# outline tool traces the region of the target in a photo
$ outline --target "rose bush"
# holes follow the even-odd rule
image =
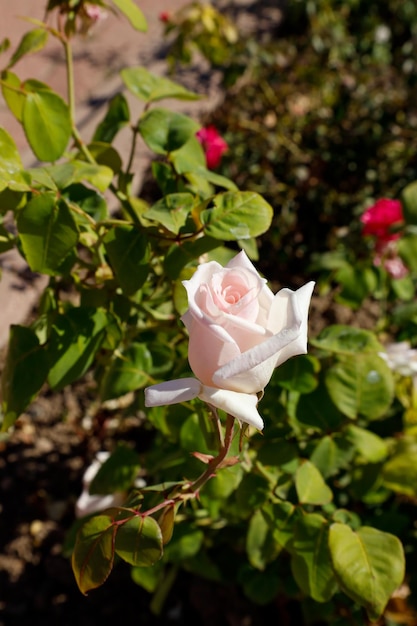
[[[145,390],[145,400],[147,407],[180,402],[198,397],[210,404],[259,429],[263,428],[263,421],[257,411],[257,394],[261,392],[269,381],[275,368],[293,356],[305,353],[307,348],[307,327],[308,309],[314,285],[311,281],[296,291],[284,288],[274,295],[251,263],[243,250],[224,267],[214,261],[200,265],[191,279],[183,282],[188,295],[188,309],[182,318],[190,336],[188,354],[190,366],[196,377],[171,381],[152,386]]]

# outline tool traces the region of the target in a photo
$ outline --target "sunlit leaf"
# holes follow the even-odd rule
[[[379,619],[391,595],[403,581],[405,564],[402,545],[398,538],[388,533],[369,527],[364,526],[355,531],[345,524],[335,523],[330,527],[329,538],[329,544],[333,566],[338,582],[345,593],[356,602],[365,607],[371,620]]]
[[[295,484],[297,493],[300,503],[320,505],[328,504],[332,500],[333,496],[331,489],[326,484],[320,472],[310,461],[306,460],[301,463],[295,474]]]
[[[27,94],[24,103],[22,121],[27,139],[34,153],[39,160],[48,162],[55,161],[61,157],[66,148],[72,132],[69,110],[67,105],[58,94],[51,91],[39,91]]]
[[[24,34],[16,50],[10,60],[8,66],[9,68],[16,64],[22,57],[28,54],[36,52],[42,49],[47,42],[48,36],[48,31],[44,28],[37,28]]]
[[[136,96],[140,99],[146,102],[152,102],[167,98],[173,98],[183,100],[194,100],[199,99],[199,96],[178,84],[164,77],[159,76],[150,72],[145,67],[130,67],[122,70],[121,76],[128,89]]]
[[[273,215],[273,208],[258,193],[249,192],[227,192],[216,195],[213,201],[215,207],[203,211],[200,217],[203,223],[205,234],[216,239],[227,241],[256,237],[264,233],[270,226]]]

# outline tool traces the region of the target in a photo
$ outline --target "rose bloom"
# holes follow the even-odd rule
[[[182,319],[189,332],[189,343],[188,356],[191,369],[197,378],[187,378],[154,385],[145,390],[145,406],[156,406],[190,400],[197,397],[210,404],[259,429],[263,429],[263,422],[257,410],[258,396],[270,380],[274,369],[291,357],[307,352],[307,326],[308,310],[314,284],[310,282],[296,291],[283,289],[274,295],[242,250],[224,267],[213,261],[200,265],[190,280],[183,282],[188,296],[188,309]]]
[[[383,198],[364,211],[361,217],[361,221],[364,225],[363,230],[363,235],[370,235],[377,238],[377,247],[399,238],[399,233],[392,232],[392,226],[403,223],[403,215],[401,201]]]
[[[159,14],[159,20],[165,23],[169,22],[171,17],[171,15],[168,11],[164,11]]]
[[[208,126],[200,129],[196,134],[197,138],[201,143],[205,153],[207,168],[210,169],[214,169],[220,164],[222,156],[228,149],[228,145],[220,135],[214,126]]]

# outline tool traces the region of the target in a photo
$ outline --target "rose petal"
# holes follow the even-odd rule
[[[257,410],[258,397],[254,394],[246,394],[207,386],[203,385],[198,397],[202,400],[215,407],[224,411],[239,420],[253,426],[258,430],[262,430],[264,425],[263,421]]]
[[[169,381],[154,385],[145,389],[145,406],[150,407],[157,406],[168,405],[191,400],[195,398],[199,395],[202,385],[197,379],[190,377]]]
[[[269,381],[274,368],[293,356],[306,353],[307,349],[307,331],[308,307],[315,283],[311,282],[294,292],[290,290],[283,290],[275,297],[271,311],[271,315],[278,314],[278,321],[275,326],[285,326],[278,332],[258,345],[246,351],[221,367],[213,374],[213,383],[221,388],[225,387],[246,393],[256,393],[262,390]]]

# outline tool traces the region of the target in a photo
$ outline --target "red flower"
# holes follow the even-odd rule
[[[214,126],[208,126],[200,129],[196,134],[197,139],[200,141],[205,152],[207,168],[212,169],[216,168],[220,163],[223,153],[227,151],[228,145],[220,135]]]
[[[382,198],[364,212],[361,217],[361,221],[364,225],[363,234],[373,236],[377,238],[377,247],[382,247],[391,241],[398,239],[400,234],[392,231],[393,225],[400,225],[403,221],[403,215],[401,202],[397,200]]]
[[[164,22],[165,23],[169,21],[170,21],[171,14],[167,11],[164,11],[160,13],[159,16],[160,21]]]

